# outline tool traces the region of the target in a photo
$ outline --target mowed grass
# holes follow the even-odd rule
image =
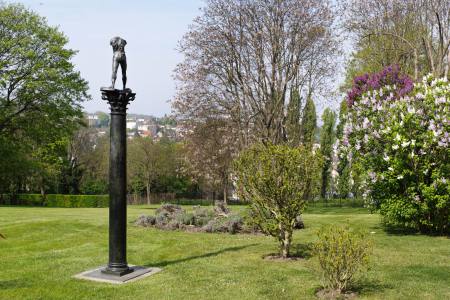
[[[140,214],[153,214],[155,207],[143,206],[128,206],[128,260],[130,264],[161,267],[163,271],[153,276],[124,285],[115,285],[78,280],[71,277],[76,274],[105,264],[107,260],[108,209],[82,208],[34,208],[0,207],[0,231],[7,236],[7,240],[0,240],[0,299],[314,299],[315,290],[321,286],[320,277],[316,272],[317,260],[308,255],[308,243],[315,241],[315,231],[323,225],[348,223],[352,227],[358,227],[367,232],[374,241],[374,253],[370,269],[359,277],[354,288],[358,291],[360,299],[450,299],[450,242],[449,238],[418,235],[392,235],[385,233],[380,225],[379,216],[360,208],[340,208],[312,207],[303,215],[307,228],[296,232],[294,238],[294,248],[305,255],[305,259],[294,261],[269,261],[261,259],[265,255],[277,251],[277,244],[273,238],[260,235],[235,235],[179,232],[135,227],[131,224]]]

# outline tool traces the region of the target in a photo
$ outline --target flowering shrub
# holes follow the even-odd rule
[[[421,83],[417,83],[409,94],[403,94],[397,85],[383,85],[374,90],[368,90],[352,103],[341,144],[341,151],[362,162],[366,170],[366,184],[373,204],[379,208],[387,225],[398,226],[429,232],[444,234],[449,232],[450,190],[450,164],[449,160],[450,128],[450,85],[447,79],[436,79],[426,76]]]
[[[390,90],[396,98],[400,98],[410,92],[413,88],[413,82],[411,78],[400,73],[400,69],[398,65],[394,65],[392,66],[388,66],[380,72],[371,74],[364,74],[364,75],[355,77],[352,88],[347,95],[347,101],[348,107],[352,107],[355,101],[361,99],[362,95],[368,91],[373,90],[377,90],[385,86],[389,86],[394,87]],[[379,95],[380,100],[384,100],[388,97],[388,93],[383,95]]]

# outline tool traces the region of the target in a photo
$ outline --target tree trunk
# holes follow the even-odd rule
[[[224,186],[223,195],[223,200],[225,205],[227,205],[227,185]]]
[[[150,185],[151,184],[147,183],[146,188],[147,204],[149,205],[151,204],[150,197]]]
[[[280,250],[282,258],[288,258],[290,255],[290,247],[292,239],[292,232],[285,229],[281,229],[281,241]]]
[[[445,68],[445,78],[448,78],[449,71],[450,65],[450,48],[448,51],[447,60],[447,64]]]

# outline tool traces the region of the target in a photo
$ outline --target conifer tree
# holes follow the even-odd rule
[[[336,132],[335,128],[336,122],[336,113],[329,108],[326,108],[322,115],[323,126],[322,127],[320,138],[321,153],[322,153],[324,160],[322,169],[321,198],[326,198],[326,194],[329,184],[330,180],[332,163],[333,145],[336,139]]]
[[[287,109],[286,132],[287,137],[287,141],[290,146],[295,147],[299,146],[300,142],[301,126],[300,121],[301,123],[301,98],[298,90],[292,90],[290,100]]]
[[[311,97],[308,97],[305,106],[303,110],[301,125],[301,140],[303,145],[308,149],[312,149],[315,139],[315,134],[317,122],[316,110],[315,105]]]

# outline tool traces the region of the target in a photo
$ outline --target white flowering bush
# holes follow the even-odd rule
[[[416,83],[411,92],[398,97],[396,85],[385,85],[375,90],[369,90],[351,104],[340,147],[341,154],[361,162],[366,170],[366,184],[372,204],[379,208],[386,225],[418,230],[422,232],[443,234],[449,233],[450,191],[450,163],[449,159],[450,149],[450,85],[447,79],[435,79],[431,76],[426,76],[421,83]]]

